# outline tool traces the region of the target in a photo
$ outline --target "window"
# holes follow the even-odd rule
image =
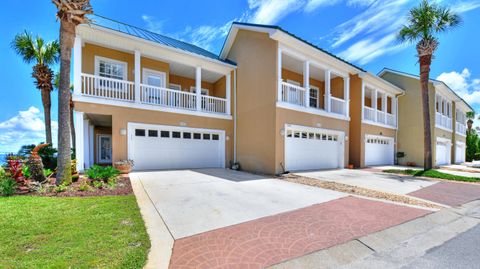
[[[153,70],[149,69],[143,68],[143,83],[150,86],[166,88],[166,73]]]
[[[170,137],[170,132],[168,131],[161,131],[161,134],[160,134],[162,138],[166,138]]]
[[[194,139],[201,139],[201,134],[199,133],[194,133],[194,137],[193,135]]]
[[[310,107],[319,108],[319,89],[316,87],[312,86],[310,90],[310,96],[309,103]]]
[[[148,136],[151,137],[158,137],[158,131],[156,130],[148,130]]]
[[[212,134],[212,140],[219,140],[219,135],[217,134]]]
[[[135,129],[135,136],[140,136],[144,137],[146,133],[145,130],[146,129]]]
[[[95,58],[96,66],[95,70],[96,75],[103,77],[122,80],[127,80],[127,63],[106,58],[96,56]]]
[[[210,134],[203,134],[203,140],[210,140]]]
[[[186,139],[191,139],[191,136],[192,134],[188,132],[184,132],[183,134],[183,138]]]
[[[202,88],[201,91],[201,95],[205,95],[208,96],[209,94],[209,89],[206,89]],[[190,91],[192,93],[196,93],[196,88],[195,86],[191,86]]]
[[[172,138],[181,138],[181,133],[177,131],[173,131],[172,134]]]
[[[181,85],[177,84],[170,83],[169,86],[170,89],[181,91]]]

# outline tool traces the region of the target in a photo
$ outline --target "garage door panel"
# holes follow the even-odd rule
[[[446,165],[451,163],[451,140],[439,137],[437,137],[436,142],[436,165]]]
[[[394,165],[394,138],[380,136],[366,135],[365,140],[365,166],[386,165]]]
[[[129,127],[131,136],[129,142],[129,158],[133,159],[135,163],[135,169],[140,170],[165,169],[201,168],[214,167],[225,167],[225,149],[224,132],[220,130],[197,129],[182,127],[171,126],[151,125],[133,124]],[[149,131],[154,130],[158,131],[158,136],[137,136],[144,133],[142,131],[136,132],[137,129],[145,129]]]

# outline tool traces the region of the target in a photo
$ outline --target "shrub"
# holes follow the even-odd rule
[[[95,181],[102,181],[106,183],[113,180],[117,180],[116,179],[120,173],[118,170],[110,166],[103,167],[98,165],[95,165],[85,171],[85,173],[89,179],[91,179]]]
[[[31,176],[30,171],[27,165],[23,165],[22,168],[22,172],[25,178],[29,179]]]
[[[55,192],[59,193],[61,192],[65,192],[68,188],[69,187],[65,184],[61,184],[59,185],[55,188]]]
[[[42,161],[44,168],[53,170],[56,168],[57,162],[57,149],[53,148],[51,145],[45,146],[47,147],[42,148],[38,151],[38,155],[42,158]],[[31,144],[33,145],[26,145],[22,146],[18,153],[19,156],[23,158],[28,158],[35,147],[36,145]]]
[[[85,179],[79,186],[78,189],[80,191],[87,191],[91,188],[90,187]]]
[[[0,177],[0,195],[5,196],[10,196],[14,194],[16,190],[17,183],[16,182],[13,178],[8,177],[4,175],[5,176]]]
[[[47,178],[50,177],[54,172],[50,169],[44,169],[43,172],[46,178],[47,176]]]
[[[23,160],[22,160],[18,158],[10,158],[7,160],[8,166],[8,171],[11,177],[19,184],[23,184],[25,180],[25,178],[22,171],[23,165]]]

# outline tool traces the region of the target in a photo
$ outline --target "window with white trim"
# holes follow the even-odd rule
[[[127,63],[106,58],[102,57],[96,57],[96,75],[103,77],[122,80],[126,80],[127,78],[126,77]]]
[[[310,94],[309,103],[310,107],[319,108],[319,88],[314,86],[311,86],[310,90]]]

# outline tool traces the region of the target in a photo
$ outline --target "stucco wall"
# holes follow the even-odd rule
[[[355,75],[350,77],[350,118],[349,153],[349,164],[353,164],[357,168],[362,166],[360,157],[362,153],[361,148],[361,130],[362,126],[361,122],[362,112],[362,102],[361,98],[362,94],[362,79]]]

